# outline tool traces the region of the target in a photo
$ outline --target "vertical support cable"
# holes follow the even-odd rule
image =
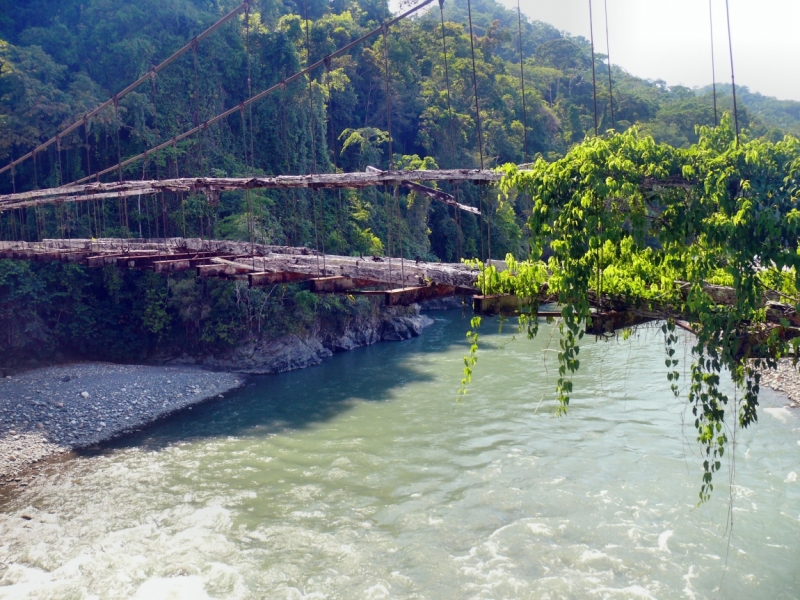
[[[245,204],[245,208],[247,216],[248,232],[248,237],[251,244],[251,252],[254,235],[252,216],[252,211],[250,190],[247,185],[244,190]],[[244,106],[240,104],[240,112],[242,135],[242,142],[243,156],[245,168],[245,176],[247,172],[248,160],[248,155],[245,113]]]
[[[736,141],[737,147],[739,144],[739,127],[738,114],[734,68],[730,22],[729,2],[726,0],[726,10],[727,24],[729,48],[730,59],[733,103],[734,118],[735,124]]]
[[[483,145],[478,94],[474,45],[474,40],[472,19],[471,10],[471,2],[468,0],[468,13],[470,40],[472,64],[472,69],[473,85],[476,113],[476,121],[479,144],[480,160],[480,164],[482,171],[484,168],[484,162]]]
[[[282,81],[281,90],[281,130],[285,155],[286,169],[286,174],[291,174],[290,162],[288,132],[286,122],[286,84]],[[297,245],[297,199],[295,189],[291,188],[290,193],[292,200],[292,245]]]
[[[317,175],[316,150],[313,99],[313,79],[310,72],[308,74],[308,81],[309,113],[311,136],[312,161],[313,173]],[[317,252],[317,269],[320,273],[319,254],[319,242],[318,221],[316,195],[316,189],[312,187],[311,191],[315,233],[315,245]],[[306,50],[306,67],[310,66],[310,45],[309,20],[307,0],[304,0],[305,24]],[[323,250],[323,262],[324,260],[324,248]]]
[[[384,19],[382,26],[384,64],[385,84],[386,106],[387,118],[389,165],[390,170],[394,170],[393,153],[393,146],[391,122],[391,109],[390,80],[388,56],[388,45],[387,34],[388,28]],[[393,216],[393,220],[396,224],[398,236],[398,242],[401,258],[401,286],[405,288],[403,246],[402,223],[397,186],[393,186],[393,191],[392,196],[394,200],[394,205],[392,205],[392,213],[397,212]]]
[[[718,120],[717,97],[715,67],[715,52],[714,39],[713,16],[713,11],[712,0],[709,0],[709,13],[710,35],[711,55],[712,77],[713,108],[714,112],[714,122],[715,128],[719,124]]]
[[[472,65],[473,88],[475,101],[476,115],[476,121],[479,145],[480,161],[481,171],[485,168],[484,161],[483,144],[478,95],[475,54],[474,47],[474,39],[470,0],[467,0],[470,41]],[[489,220],[487,223],[487,239],[490,240],[491,230],[490,214],[491,210],[487,202],[487,217]],[[483,193],[483,187],[479,187],[479,206]],[[491,260],[491,245],[489,240],[488,259],[490,263]]]
[[[90,152],[90,148],[88,132],[88,120],[85,116],[83,120],[84,137],[86,156],[86,175],[89,176],[91,175]]]
[[[250,50],[250,28],[249,24],[250,14],[250,2],[248,1],[245,6],[245,47],[247,63],[247,79],[248,99],[252,97],[252,72]],[[248,194],[250,207],[250,219],[252,224],[251,241],[251,255],[253,262],[253,267],[255,270],[254,248],[256,233],[255,213],[252,193],[249,189],[245,191]],[[248,110],[250,137],[250,176],[254,178],[254,156],[253,123],[252,102],[248,106]],[[245,151],[245,167],[247,167],[247,156]]]
[[[63,177],[61,155],[61,143],[60,136],[56,136],[56,146],[58,167],[59,183],[60,188],[63,184]]]
[[[593,23],[592,0],[588,0],[589,2],[590,30],[591,54],[592,70],[593,92],[594,120],[594,127],[595,137],[598,137],[598,122],[597,99],[596,70],[593,29]]]
[[[451,168],[456,168],[455,147],[455,136],[453,130],[453,125],[449,71],[443,10],[444,0],[439,0],[442,41],[445,77],[447,97],[448,121],[448,127],[451,155]],[[454,221],[456,225],[456,257],[461,258],[461,234],[458,208],[454,208]],[[456,182],[454,191],[457,201],[459,196],[460,185]]]
[[[449,71],[447,55],[446,39],[444,21],[443,10],[444,0],[439,0],[442,38],[443,52],[447,98],[448,118],[448,125],[450,137],[451,155],[451,168],[456,168],[455,149],[455,139],[452,126],[453,124],[452,116],[451,95],[449,77]]]
[[[59,134],[56,138],[56,146],[59,181],[59,187],[63,186],[63,173],[61,155],[61,140]],[[68,226],[66,212],[62,204],[59,211],[60,219],[62,226],[62,238],[68,231]]]
[[[610,42],[608,22],[607,0],[604,0],[605,31],[606,35],[607,55],[608,82],[609,86],[609,101],[612,129],[615,129],[615,119],[613,101],[612,72],[611,73],[612,65],[610,55]]]
[[[390,170],[394,170],[393,155],[391,118],[391,102],[390,93],[389,70],[388,57],[387,34],[387,28],[385,20],[382,26],[384,65],[385,87],[386,104],[387,128],[389,137],[388,141],[389,157],[389,166]]]
[[[194,78],[193,127],[198,127],[200,123],[200,108],[199,97],[200,93],[198,67],[198,44],[195,37],[192,43]],[[202,175],[205,173],[204,164],[204,143],[205,145],[202,129],[198,134],[199,160],[199,174]]]
[[[39,240],[43,239],[43,238],[40,220],[40,213],[39,202],[35,200],[34,207],[34,211],[35,221],[37,233],[37,239]],[[35,149],[32,153],[33,166],[34,180],[34,190],[38,189],[38,173],[36,155]],[[91,230],[90,232],[90,238],[91,236]]]
[[[521,22],[521,10],[519,0],[517,0],[518,18],[518,33],[519,45],[520,67],[520,83],[522,99],[523,120],[524,140],[524,161],[527,163],[529,159],[528,136],[527,129],[526,95],[525,94],[524,67],[522,31]]]
[[[117,96],[114,96],[113,101],[115,122],[116,128],[116,140],[118,164],[118,178],[121,183],[122,180],[121,152],[120,141],[120,125],[118,113],[118,101]]]

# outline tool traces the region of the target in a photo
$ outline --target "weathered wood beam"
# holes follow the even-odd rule
[[[197,266],[197,276],[201,278],[228,278],[246,274],[252,272],[252,268],[235,264],[217,263],[214,264]]]
[[[407,306],[427,300],[443,298],[457,295],[459,289],[455,286],[449,285],[434,284],[429,286],[401,289],[388,290],[384,293],[385,303],[388,306]]]
[[[50,251],[88,251],[92,254],[85,260],[90,267],[121,263],[125,266],[132,260],[135,265],[150,266],[156,262],[217,255],[210,259],[213,264],[197,266],[200,277],[227,277],[256,272],[294,272],[306,274],[313,278],[333,276],[376,282],[393,288],[426,286],[431,283],[474,289],[478,271],[473,267],[457,263],[430,263],[385,257],[362,257],[319,255],[308,249],[254,244],[221,240],[208,240],[174,238],[166,240],[49,240],[45,243],[7,242],[0,243],[0,252],[31,251],[46,248]],[[222,256],[239,258],[226,261]]]
[[[312,275],[307,273],[289,272],[284,271],[282,272],[258,272],[248,274],[249,287],[259,287],[269,285],[294,283],[311,279]]]
[[[384,185],[403,185],[428,181],[452,181],[495,182],[501,180],[502,174],[491,170],[469,169],[452,169],[448,170],[384,171],[302,175],[285,175],[273,177],[249,178],[183,178],[141,181],[97,182],[9,194],[0,196],[0,210],[25,207],[61,199],[62,202],[79,201],[105,197],[122,197],[163,192],[173,192],[196,193],[268,188],[279,189],[307,188],[322,189],[363,188]]]
[[[198,267],[210,264],[214,256],[206,256],[206,257],[159,260],[152,262],[152,268],[157,273],[168,273],[184,271],[195,269]],[[236,257],[230,256],[218,258],[232,259]]]

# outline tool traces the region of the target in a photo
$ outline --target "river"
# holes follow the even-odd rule
[[[800,417],[775,393],[763,390],[759,424],[736,434],[735,486],[728,485],[728,468],[718,475],[712,501],[696,507],[701,475],[690,410],[671,394],[665,373],[663,340],[655,330],[642,330],[626,341],[586,342],[568,416],[554,418],[553,388],[557,370],[553,326],[543,323],[538,340],[513,339],[508,324],[500,334],[496,322],[484,326],[474,384],[461,404],[455,402],[468,323],[458,312],[447,312],[418,339],[343,352],[315,368],[256,379],[226,399],[198,406],[99,450],[50,465],[50,476],[0,503],[0,598],[187,598],[614,598],[798,598],[800,589]]]

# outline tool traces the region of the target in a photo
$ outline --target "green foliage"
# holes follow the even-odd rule
[[[775,367],[776,359],[793,353],[798,330],[785,319],[779,326],[769,322],[763,305],[767,292],[778,292],[799,311],[800,233],[800,139],[788,137],[777,143],[759,139],[735,141],[730,118],[726,115],[719,129],[699,128],[699,142],[685,149],[659,144],[636,130],[590,139],[572,149],[563,159],[548,163],[541,158],[527,172],[506,165],[501,190],[528,194],[534,199],[529,225],[533,256],[522,264],[508,257],[508,269],[498,273],[494,266],[482,267],[479,283],[486,293],[515,293],[524,297],[537,297],[545,284],[561,305],[558,398],[558,415],[566,412],[573,389],[571,377],[580,367],[579,350],[591,308],[597,298],[681,317],[692,323],[696,334],[688,395],[705,461],[700,500],[705,501],[713,489],[712,479],[726,447],[726,407],[733,407],[737,426],[746,427],[757,420],[760,367]],[[662,328],[665,338],[667,378],[675,395],[680,393],[674,319],[670,317]],[[706,286],[714,281],[727,283],[735,290],[732,304],[717,304]],[[739,391],[734,399],[720,391],[720,375],[728,371]],[[475,348],[471,350],[468,367],[474,365]],[[541,258],[545,250],[551,254],[545,263]]]

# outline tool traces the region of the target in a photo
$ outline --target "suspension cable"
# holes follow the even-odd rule
[[[732,48],[732,43],[730,23],[730,19],[729,2],[726,0],[726,11],[728,35],[731,72],[733,105],[736,139],[736,144],[739,145],[739,125],[737,104],[735,79],[734,70],[734,62]]]
[[[224,16],[211,26],[151,70],[158,73],[190,49],[193,43],[197,43],[210,35],[224,24],[230,20],[244,8],[245,2]],[[54,137],[39,145],[33,150],[14,161],[15,166],[32,157],[34,151],[38,152],[45,149],[55,143],[58,136],[64,137],[82,125],[82,118],[66,128]],[[114,96],[117,100],[125,96],[147,80],[150,74],[145,74]],[[114,98],[101,104],[86,114],[84,118],[91,118],[98,114],[113,103]],[[0,173],[10,169],[10,164],[0,168]]]
[[[347,52],[368,39],[373,37],[382,31],[382,25],[377,27],[312,64],[249,98],[242,103],[246,106],[252,103],[257,102],[280,89],[284,86],[304,76],[323,65],[326,60],[330,60]],[[229,117],[239,110],[239,106],[235,106],[218,114],[197,127],[186,131],[177,136],[176,140],[181,141],[202,130]],[[419,4],[411,8],[404,13],[388,20],[386,26],[390,26],[410,16],[436,0],[422,0]],[[126,159],[121,166],[125,167],[142,159],[144,154],[139,154]],[[147,150],[152,153],[166,148],[172,143],[168,141]],[[95,177],[111,172],[117,169],[116,165],[98,173]],[[76,185],[86,181],[91,178],[83,178],[70,183]]]
[[[589,4],[590,28],[591,54],[592,70],[593,92],[594,116],[594,127],[595,137],[598,137],[598,120],[597,97],[596,72],[594,42],[593,27],[592,0],[588,0]]]
[[[520,67],[520,84],[522,100],[524,140],[524,159],[527,164],[529,157],[527,122],[526,101],[524,72],[523,49],[520,2],[517,0],[518,18],[518,35],[519,45]]]
[[[610,44],[608,20],[607,0],[604,0],[605,34],[606,32],[607,60],[609,92],[609,101],[612,129],[615,129],[615,120],[613,100],[612,73],[612,65],[610,57]]]

